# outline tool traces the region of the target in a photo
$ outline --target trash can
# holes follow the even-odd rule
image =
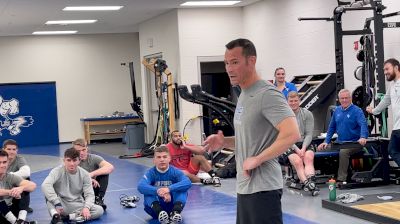
[[[126,142],[129,154],[139,152],[145,145],[145,127],[146,127],[145,123],[141,122],[134,122],[132,123],[127,123],[126,126]]]

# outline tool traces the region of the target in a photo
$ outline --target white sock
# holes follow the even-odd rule
[[[11,212],[8,212],[5,216],[6,220],[10,222],[10,223],[14,223],[18,220],[17,219],[14,214],[10,211]]]
[[[19,220],[21,220],[25,221],[26,220],[27,212],[26,210],[20,210],[18,217]]]

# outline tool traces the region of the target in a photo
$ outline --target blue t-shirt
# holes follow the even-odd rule
[[[289,82],[285,82],[285,86],[283,90],[282,91],[282,92],[286,99],[288,98],[288,93],[292,91],[293,91],[297,92],[297,88],[296,88],[295,84]],[[274,84],[276,86],[277,86],[275,82]]]

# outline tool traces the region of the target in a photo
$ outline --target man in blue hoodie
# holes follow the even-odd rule
[[[339,182],[345,182],[347,178],[347,172],[349,164],[349,160],[350,156],[362,150],[363,147],[366,143],[368,136],[368,129],[366,119],[362,110],[357,106],[352,104],[352,99],[350,91],[346,89],[340,90],[338,95],[340,104],[340,106],[337,106],[332,116],[327,133],[325,141],[318,146],[318,150],[326,149],[331,140],[334,133],[337,133],[338,136],[336,142],[345,142],[350,141],[359,143],[359,145],[352,148],[341,148],[339,155],[339,166],[337,180]]]
[[[146,172],[139,182],[138,187],[139,192],[144,195],[144,210],[155,219],[157,219],[161,224],[172,223],[178,223],[182,222],[182,218],[181,213],[186,202],[188,189],[191,187],[191,182],[187,176],[180,170],[174,167],[169,165],[171,158],[168,148],[164,145],[161,145],[154,150],[154,157],[153,161],[155,166]]]

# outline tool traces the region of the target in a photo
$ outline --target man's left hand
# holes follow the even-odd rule
[[[170,193],[169,188],[167,187],[162,187],[157,190],[157,193],[160,197],[164,197],[164,195]]]
[[[95,179],[90,179],[92,180],[92,184],[93,188],[99,188],[100,186],[99,182]]]
[[[164,194],[163,198],[164,202],[168,203],[171,202],[171,197],[170,193],[165,193],[167,194]]]
[[[363,146],[366,144],[367,140],[368,139],[362,138],[361,137],[358,141],[359,144]]]
[[[11,189],[9,193],[10,196],[14,198],[18,198],[17,199],[21,198],[21,193],[23,192],[23,188],[21,187],[15,187]]]
[[[243,165],[244,176],[250,177],[250,172],[253,168],[254,169],[260,165],[261,163],[257,157],[253,156],[254,157],[250,157],[244,160]]]
[[[85,208],[82,209],[81,214],[84,218],[85,220],[89,220],[91,217],[91,215],[89,209],[85,207]]]

